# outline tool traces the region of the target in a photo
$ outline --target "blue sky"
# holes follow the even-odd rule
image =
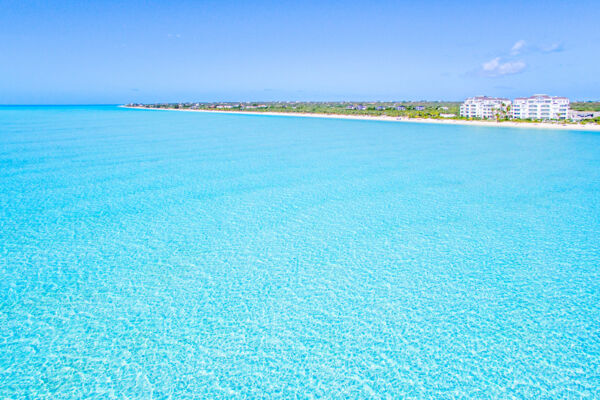
[[[0,104],[75,104],[176,101],[304,100],[458,100],[477,94],[512,97],[540,93],[568,96],[573,99],[600,99],[600,6],[597,1],[452,1],[216,1],[50,1],[0,0]]]

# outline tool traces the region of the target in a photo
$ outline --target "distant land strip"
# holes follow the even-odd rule
[[[213,112],[264,115],[279,115],[352,119],[390,121],[401,121],[468,125],[558,129],[589,130],[600,131],[600,121],[590,120],[575,122],[567,120],[553,121],[522,120],[506,119],[489,120],[459,117],[460,102],[429,101],[409,102],[405,101],[401,102],[291,102],[217,102],[155,103],[151,104],[133,103],[122,106],[127,108],[188,111]],[[600,102],[573,102],[570,109],[585,111],[600,111]]]

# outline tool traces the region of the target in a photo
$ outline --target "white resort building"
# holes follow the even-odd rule
[[[559,97],[544,95],[534,95],[527,98],[516,98],[513,103],[511,117],[519,119],[535,119],[539,120],[560,119],[566,119],[567,117],[569,106],[569,99],[564,97]]]
[[[462,117],[473,118],[480,118],[484,119],[493,118],[500,114],[505,113],[508,108],[511,104],[511,100],[504,98],[493,98],[485,96],[475,96],[477,97],[468,98],[460,107],[460,114]]]

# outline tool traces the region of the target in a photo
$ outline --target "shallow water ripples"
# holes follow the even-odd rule
[[[24,129],[0,134],[2,150],[0,233],[0,398],[250,398],[263,397],[546,398],[599,397],[600,308],[598,279],[600,218],[598,191],[600,156],[597,135],[570,132],[522,131],[420,125],[172,113],[151,113],[104,108],[76,109],[56,117],[51,109],[29,109],[37,134]],[[2,110],[0,118],[15,118],[15,111]]]

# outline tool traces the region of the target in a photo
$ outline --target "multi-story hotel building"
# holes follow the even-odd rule
[[[557,97],[545,95],[534,95],[527,98],[517,98],[514,100],[511,112],[513,118],[524,119],[535,119],[539,120],[560,119],[566,119],[569,107],[569,99],[564,97]]]
[[[460,114],[462,117],[473,118],[481,118],[483,119],[494,118],[498,115],[504,114],[511,104],[510,99],[500,98],[493,98],[485,96],[479,96],[475,97],[469,98],[460,106]]]

